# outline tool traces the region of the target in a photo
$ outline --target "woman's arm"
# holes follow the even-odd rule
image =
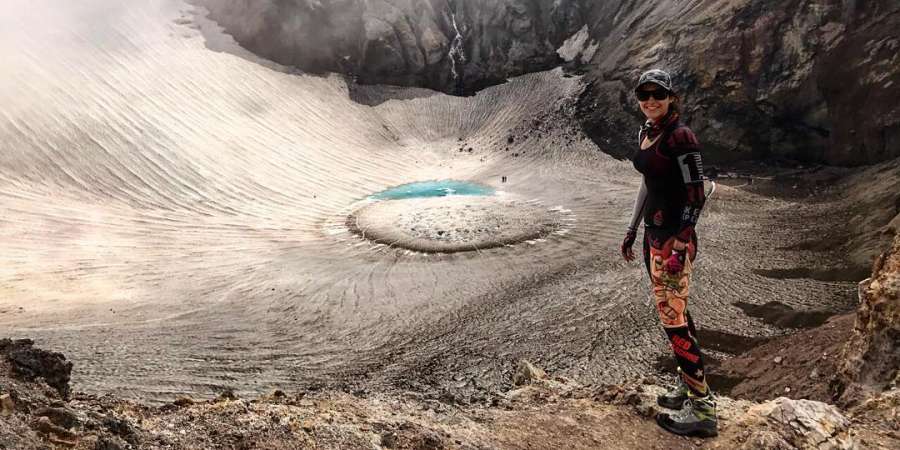
[[[647,189],[643,178],[639,189],[637,198],[635,203],[631,220],[621,247],[621,253],[626,262],[631,262],[634,258],[634,254],[632,248],[637,236],[637,229],[640,223],[645,208],[647,196]]]
[[[645,206],[646,206],[647,192],[645,181],[642,178],[642,182],[638,192],[637,198],[636,198],[630,223],[628,229],[631,232],[636,232],[643,217]]]
[[[672,133],[670,140],[671,155],[676,158],[687,194],[687,200],[683,210],[679,229],[676,237],[683,242],[690,242],[706,199],[704,185],[703,167],[700,150],[700,145],[694,133],[688,127],[680,127]]]

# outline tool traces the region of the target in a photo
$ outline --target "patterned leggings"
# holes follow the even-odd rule
[[[663,270],[663,263],[670,253],[675,238],[648,230],[645,234],[643,249],[644,262],[650,276],[652,288],[658,314],[670,343],[683,380],[696,397],[705,397],[709,392],[704,371],[703,360],[697,339],[697,332],[687,307],[693,263],[697,250],[697,239],[694,235],[688,249],[689,256],[685,262],[683,273],[672,275]]]

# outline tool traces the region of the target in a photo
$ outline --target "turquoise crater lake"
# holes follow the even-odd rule
[[[439,181],[430,181],[411,183],[394,187],[372,195],[370,198],[381,200],[396,200],[416,198],[443,197],[454,195],[487,196],[495,194],[495,189],[477,183],[452,180],[441,180]]]

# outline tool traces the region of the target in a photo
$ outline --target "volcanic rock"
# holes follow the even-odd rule
[[[527,360],[521,360],[514,375],[512,380],[515,385],[519,386],[546,378],[546,374],[545,371],[535,366]]]
[[[852,448],[848,440],[843,440],[835,437],[840,433],[848,428],[850,422],[842,413],[833,406],[820,402],[805,400],[793,400],[783,397],[767,403],[758,408],[757,412],[768,420],[770,424],[778,426],[777,431],[784,440],[799,448],[835,449]]]
[[[75,439],[76,435],[68,430],[53,423],[49,417],[39,417],[36,421],[32,423],[32,428],[36,431],[43,434],[56,437],[58,439],[69,441]]]
[[[860,284],[860,305],[858,309],[854,332],[842,356],[844,361],[833,384],[834,393],[847,403],[856,403],[868,394],[875,394],[888,388],[897,377],[900,366],[900,236],[896,236],[891,250],[881,255],[876,262],[872,277]]]
[[[71,429],[80,425],[81,423],[75,412],[67,408],[55,407],[45,407],[36,411],[35,415],[39,417],[47,417],[53,424],[66,429]]]
[[[20,340],[0,339],[0,354],[11,363],[14,372],[25,380],[32,381],[38,378],[43,378],[49,386],[54,387],[62,398],[68,398],[71,390],[69,384],[73,363],[66,361],[66,357],[59,353],[44,351],[33,347],[34,342],[30,340]]]
[[[208,8],[211,16],[248,49],[271,60],[312,72],[334,71],[349,74],[365,83],[422,86],[454,93],[469,93],[492,84],[503,82],[508,77],[553,67],[562,61],[555,51],[563,40],[578,29],[572,19],[582,8],[576,1],[568,0],[555,2],[516,0],[494,2],[429,0],[371,1],[345,0],[324,3],[310,0],[289,2],[230,0],[197,2]]]
[[[0,415],[7,416],[11,415],[14,412],[15,406],[14,402],[9,394],[0,395]]]

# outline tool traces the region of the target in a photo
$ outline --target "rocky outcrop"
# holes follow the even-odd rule
[[[899,157],[900,108],[875,99],[871,92],[892,96],[900,95],[900,66],[895,48],[900,44],[893,29],[900,23],[900,4],[889,0],[867,2],[790,0],[777,2],[755,0],[723,1],[649,3],[604,26],[594,26],[596,40],[601,43],[589,76],[594,79],[592,99],[588,112],[587,126],[598,143],[609,142],[605,149],[616,154],[615,142],[627,142],[629,151],[633,145],[633,120],[619,110],[637,112],[629,91],[639,72],[649,67],[663,67],[673,71],[690,123],[704,142],[709,161],[723,162],[747,159],[781,159],[838,164],[865,164]],[[611,108],[609,101],[619,97],[621,105]],[[622,36],[621,43],[609,38]]]
[[[834,392],[845,403],[856,403],[870,395],[879,393],[889,388],[896,388],[900,382],[900,235],[895,239],[891,250],[881,255],[876,262],[872,277],[860,283],[859,296],[860,301],[854,331],[850,341],[844,350],[844,361],[833,384]]]
[[[530,362],[526,360],[520,360],[515,373],[513,376],[512,381],[514,385],[519,386],[525,385],[535,381],[541,380],[546,378],[546,373],[541,369],[535,366]]]
[[[850,425],[849,419],[835,407],[821,402],[806,400],[795,400],[782,397],[750,409],[739,421],[741,427],[754,431],[747,441],[752,444],[743,448],[761,448],[753,446],[759,443],[768,442],[775,445],[766,445],[765,448],[836,449],[854,449],[851,438],[842,435],[847,431]]]
[[[740,407],[730,406],[733,416],[729,418],[730,426],[724,427],[718,440],[712,440],[707,448],[714,449],[739,449],[743,450],[768,449],[778,450],[801,449],[833,450],[858,448],[858,441],[850,436],[851,420],[836,407],[821,402],[805,400],[797,400],[781,397],[764,403]]]
[[[0,357],[4,357],[10,364],[13,372],[24,379],[30,381],[41,379],[56,390],[62,398],[67,398],[71,391],[69,383],[71,377],[72,363],[66,360],[65,356],[59,353],[45,351],[33,347],[34,342],[28,339],[20,340],[0,339]]]
[[[898,395],[882,396],[849,413],[820,402],[782,398],[762,403],[719,397],[720,437],[702,442],[681,438],[661,430],[652,419],[659,411],[655,398],[666,390],[649,378],[640,383],[589,387],[564,377],[532,375],[527,385],[493,393],[485,402],[463,404],[418,393],[369,393],[354,395],[338,392],[276,392],[253,400],[243,399],[227,393],[209,401],[182,397],[175,402],[151,407],[106,396],[96,397],[79,394],[64,402],[43,381],[29,381],[13,374],[7,361],[0,360],[0,397],[11,395],[17,401],[10,414],[0,414],[0,448],[32,449],[71,448],[82,450],[144,449],[243,448],[287,449],[304,448],[371,448],[426,449],[459,448],[507,449],[544,448],[646,449],[651,442],[656,448],[679,449],[703,448],[716,449],[747,449],[768,448],[791,449],[896,448],[900,438],[891,433],[891,411],[896,411]],[[530,364],[529,371],[544,372]]]
[[[455,20],[462,33],[464,60],[458,65],[461,72],[460,91],[469,92],[504,81],[509,77],[550,68],[563,63],[556,50],[583,25],[584,2],[573,0],[546,1],[542,0],[510,0],[498,1],[464,0],[450,3],[457,9]]]
[[[211,16],[249,50],[282,64],[295,66],[310,72],[331,71],[345,73],[366,84],[388,84],[425,87],[462,95],[504,81],[507,77],[550,68],[562,62],[555,50],[567,37],[578,29],[576,17],[581,8],[575,0],[556,1],[512,0],[486,2],[473,0],[374,0],[370,1],[344,0],[329,2],[298,0],[285,2],[236,0],[196,0],[197,4],[208,8]]]
[[[283,64],[295,66],[310,72],[332,71],[349,73],[353,68],[348,61],[360,59],[360,51],[357,42],[364,27],[362,17],[363,5],[357,0],[334,0],[324,4],[318,1],[306,0],[286,2],[247,0],[208,1],[199,0],[192,2],[209,8],[212,16],[249,50]]]
[[[888,160],[900,155],[900,106],[889,100],[900,95],[900,40],[894,31],[900,23],[900,3],[890,0],[863,2],[844,0],[740,0],[595,2],[586,0],[425,0],[252,1],[248,0],[196,0],[246,48],[271,60],[313,72],[332,71],[349,74],[361,82],[419,86],[457,94],[468,93],[523,73],[548,69],[567,60],[586,75],[592,87],[582,101],[583,125],[602,150],[621,157],[630,154],[639,113],[630,92],[640,71],[657,66],[673,71],[689,121],[704,143],[709,162],[728,162],[750,159],[789,160],[854,165]]]

